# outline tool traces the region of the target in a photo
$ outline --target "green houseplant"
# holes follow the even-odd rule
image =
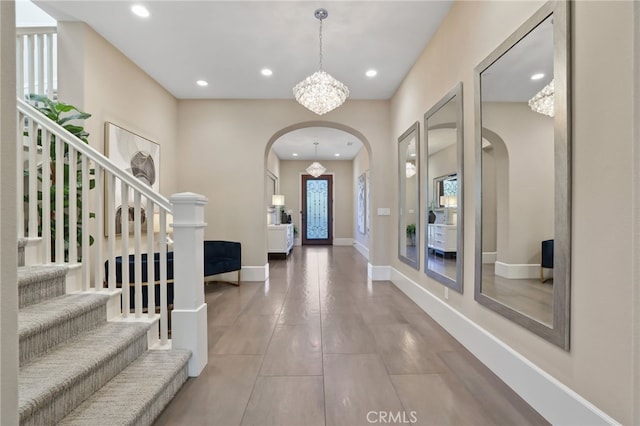
[[[69,238],[70,215],[69,210],[69,196],[71,185],[76,186],[77,224],[77,245],[81,247],[82,235],[82,196],[83,192],[81,164],[82,160],[81,153],[76,156],[77,169],[76,176],[70,176],[69,155],[69,146],[65,143],[63,153],[65,158],[64,165],[63,182],[56,182],[56,163],[55,136],[51,135],[49,154],[50,170],[50,176],[45,177],[51,181],[50,194],[50,215],[52,250],[52,261],[55,261],[55,246],[54,242],[56,230],[56,214],[62,213],[64,217],[65,261],[68,261],[70,243]],[[81,111],[75,106],[52,100],[43,95],[29,94],[28,99],[34,108],[87,144],[89,134],[79,122],[91,117],[91,114]],[[62,190],[64,194],[64,212],[55,212],[55,198],[57,190]],[[42,235],[42,222],[47,219],[43,217],[42,206],[42,192],[40,188],[37,195],[39,203],[38,212],[40,216],[38,234]],[[42,130],[38,128],[37,145],[42,147]],[[41,184],[43,180],[42,168],[38,167],[38,180]],[[89,178],[89,191],[95,187],[95,178]],[[95,169],[91,168],[88,172],[91,176],[95,176]],[[25,177],[29,177],[29,170],[24,170]],[[93,237],[89,236],[90,246],[94,241]],[[30,199],[28,193],[25,197],[25,203]],[[95,213],[90,213],[88,217],[95,217]],[[29,135],[27,130],[24,135]]]
[[[407,244],[413,246],[415,245],[415,240],[416,228],[415,224],[409,224],[406,226]]]

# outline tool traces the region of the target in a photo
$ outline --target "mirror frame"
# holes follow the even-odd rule
[[[424,236],[425,240],[424,269],[425,274],[446,286],[458,292],[463,293],[464,237],[464,183],[463,176],[464,165],[463,161],[464,155],[463,106],[463,93],[462,82],[460,82],[424,114],[424,149],[425,179],[429,180],[429,131],[428,120],[451,100],[457,97],[458,101],[456,112],[456,171],[458,183],[457,188],[457,198],[456,275],[455,280],[432,270],[428,269],[428,224],[425,225]],[[426,181],[425,186],[425,223],[428,222],[429,203],[433,196],[433,185]]]
[[[419,255],[420,243],[420,178],[420,130],[419,122],[415,121],[398,139],[398,256],[399,260],[409,265],[418,270],[420,269],[420,259]],[[401,246],[402,240],[401,236],[403,232],[407,233],[403,226],[402,215],[404,214],[402,197],[406,192],[402,192],[401,180],[406,178],[406,158],[402,158],[400,150],[401,143],[413,133],[415,133],[416,157],[416,215],[417,215],[415,223],[416,229],[415,234],[417,251],[415,260],[402,255]]]
[[[553,0],[546,3],[474,69],[475,97],[475,151],[476,211],[475,284],[474,297],[477,302],[520,325],[550,342],[568,351],[570,344],[570,288],[571,256],[571,154],[570,88],[569,79],[571,74],[570,63],[570,1]],[[554,213],[554,250],[553,317],[551,327],[521,313],[482,293],[482,132],[487,130],[482,128],[481,81],[481,73],[485,70],[550,15],[553,15],[554,83],[555,87],[554,100],[555,104],[554,123],[555,176]]]

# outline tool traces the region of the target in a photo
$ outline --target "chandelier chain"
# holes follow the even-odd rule
[[[319,67],[322,72],[323,69],[323,47],[322,26],[322,19],[318,19],[320,20],[319,39]]]

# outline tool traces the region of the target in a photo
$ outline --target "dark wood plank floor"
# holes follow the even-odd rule
[[[156,425],[347,425],[392,424],[445,425],[535,425],[548,423],[390,282],[367,282],[365,259],[351,247],[317,247],[295,247],[289,259],[270,261],[270,279],[263,283],[243,283],[238,287],[223,283],[211,283],[206,288],[208,312],[209,363],[200,376],[189,380],[157,420]]]

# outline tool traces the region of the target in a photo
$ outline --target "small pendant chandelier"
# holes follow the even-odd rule
[[[315,178],[317,178],[326,172],[327,169],[318,162],[314,161],[313,163],[306,168],[306,172]],[[315,148],[315,157],[317,161],[317,148],[318,142],[314,142]]]
[[[551,80],[551,82],[538,92],[534,97],[530,99],[528,103],[530,107],[533,111],[550,117],[554,117],[554,80]]]
[[[321,8],[315,11],[314,16],[320,20],[319,40],[320,50],[319,60],[320,70],[309,76],[299,83],[293,89],[293,93],[297,102],[306,108],[319,115],[322,115],[340,106],[345,102],[349,95],[349,90],[344,84],[334,78],[323,70],[322,37],[322,20],[328,17],[327,9]]]

